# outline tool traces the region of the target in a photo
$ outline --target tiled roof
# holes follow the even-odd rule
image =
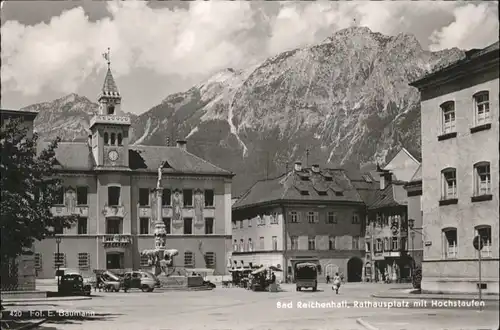
[[[403,186],[404,182],[395,182],[390,184],[383,190],[378,190],[376,194],[374,201],[369,206],[370,210],[386,207],[394,207],[406,205],[405,199],[406,193]]]
[[[140,145],[129,147],[129,166],[131,170],[146,172],[157,172],[158,167],[166,160],[163,172],[168,173],[203,174],[212,175],[225,175],[232,176],[231,172],[220,168],[186,151],[176,147],[152,146],[145,146]],[[95,164],[93,156],[86,142],[60,142],[56,151],[56,158],[62,169],[67,170],[75,170],[90,171],[95,168]],[[49,142],[41,142],[38,147],[38,153],[48,146]]]
[[[356,202],[363,203],[364,201],[354,186],[350,179],[342,169],[323,169],[318,173],[313,172],[311,169],[307,168],[299,172],[293,171],[276,178],[258,181],[232,205],[236,209],[260,204],[262,203],[281,200],[284,201],[320,201],[330,202],[334,201],[343,202]],[[301,179],[306,172],[311,179],[305,181]],[[325,177],[331,177],[333,181],[326,181]],[[308,195],[301,194],[301,191],[307,191]],[[318,193],[326,191],[326,196]]]
[[[120,95],[116,84],[112,74],[110,68],[108,68],[107,72],[101,92],[103,96],[119,97]]]

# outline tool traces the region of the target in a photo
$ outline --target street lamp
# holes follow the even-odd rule
[[[57,253],[56,251],[57,259],[57,282],[58,290],[59,292],[60,282],[60,245],[62,238],[58,236],[57,236],[55,240],[56,240],[57,248]]]
[[[409,219],[408,222],[410,234],[411,244],[412,252],[411,250],[412,266],[412,276],[413,274],[414,269],[415,265],[414,248],[414,241],[415,235],[414,226],[415,220],[413,219]]]

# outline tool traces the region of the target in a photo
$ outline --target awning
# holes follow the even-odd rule
[[[264,271],[268,269],[268,267],[261,267],[251,273],[253,275],[255,275]]]

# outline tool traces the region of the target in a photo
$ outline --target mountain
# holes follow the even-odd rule
[[[408,86],[409,82],[437,68],[458,60],[464,56],[464,52],[456,48],[437,52],[424,51],[414,36],[403,34],[391,37],[372,32],[367,28],[350,28],[339,31],[319,44],[282,53],[252,67],[242,70],[226,69],[184,92],[170,95],[158,105],[138,116],[132,118],[132,141],[137,144],[164,145],[168,136],[171,140],[187,138],[189,151],[217,165],[235,172],[234,194],[239,194],[256,180],[282,173],[296,161],[308,162],[330,167],[342,166],[349,167],[384,161],[402,146],[419,156],[420,148],[420,116],[419,93],[415,88]],[[27,107],[41,112],[34,126],[44,138],[59,135],[66,140],[85,139],[90,118],[98,106],[84,97],[72,94],[62,99]]]

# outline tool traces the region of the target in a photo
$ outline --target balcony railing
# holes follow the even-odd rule
[[[104,247],[125,247],[129,246],[132,242],[132,238],[131,235],[121,234],[109,234],[104,236],[103,235],[103,240],[102,240]]]
[[[51,207],[51,212],[53,216],[63,217],[66,216],[77,215],[83,217],[88,217],[88,206],[78,206],[71,208],[68,207],[64,205],[60,205],[62,206],[55,206]]]
[[[109,206],[105,205],[102,211],[102,213],[105,218],[124,218],[126,214],[125,209],[125,207],[121,205],[115,206]]]

